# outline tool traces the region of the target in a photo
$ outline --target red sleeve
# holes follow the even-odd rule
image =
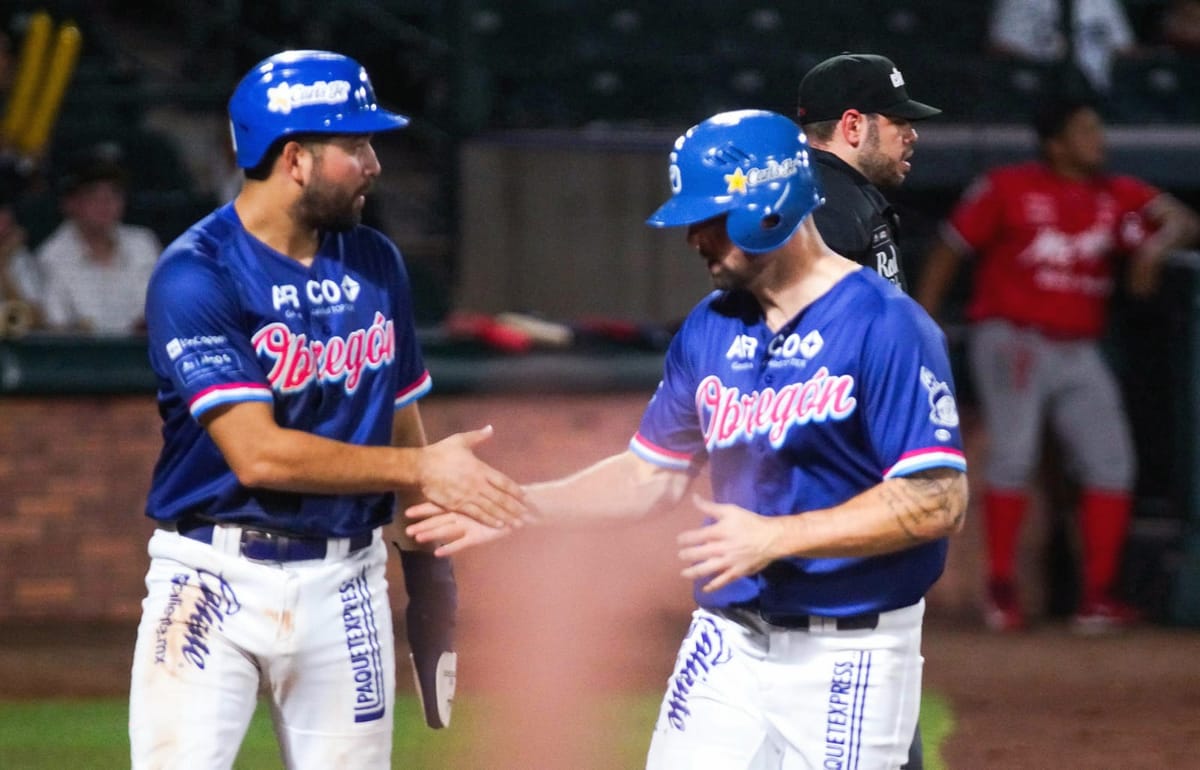
[[[1111,179],[1111,188],[1114,196],[1120,204],[1122,213],[1139,212],[1152,200],[1161,194],[1161,190],[1136,178],[1129,176],[1118,176]]]
[[[1002,220],[1002,206],[1003,196],[1000,192],[997,178],[993,173],[976,179],[964,192],[951,214],[948,223],[952,231],[962,241],[956,246],[972,251],[980,251],[997,233]]]

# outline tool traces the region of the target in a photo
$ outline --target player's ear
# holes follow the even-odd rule
[[[842,137],[845,142],[854,147],[858,147],[865,136],[867,116],[855,109],[849,109],[844,112],[839,120],[836,130]]]
[[[314,157],[314,149],[308,142],[293,140],[288,140],[282,146],[277,163],[281,164],[289,176],[298,184],[304,184],[308,179]]]

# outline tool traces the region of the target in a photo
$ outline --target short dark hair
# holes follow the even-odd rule
[[[1060,98],[1047,99],[1039,104],[1034,113],[1032,121],[1032,126],[1035,132],[1039,143],[1043,143],[1050,139],[1059,137],[1072,118],[1081,111],[1090,109],[1095,111],[1096,105],[1092,100],[1076,97]]]
[[[86,147],[72,155],[66,163],[65,168],[56,180],[58,189],[61,195],[71,195],[85,186],[99,182],[110,182],[124,189],[128,183],[129,173],[124,161],[124,153],[120,145],[114,141],[103,141]]]
[[[803,124],[803,129],[808,137],[823,142],[827,142],[833,137],[835,129],[839,122],[838,120],[822,120]]]
[[[327,141],[337,136],[333,134],[313,132],[289,134],[279,137],[271,144],[259,162],[255,167],[245,169],[245,178],[257,181],[265,180],[270,176],[271,170],[282,149],[287,142],[296,142],[301,144],[320,143]]]

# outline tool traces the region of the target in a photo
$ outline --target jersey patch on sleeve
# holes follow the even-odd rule
[[[955,399],[949,383],[945,381],[938,380],[934,372],[923,365],[920,370],[920,379],[927,392],[930,409],[929,418],[931,423],[940,428],[956,428],[959,424],[959,418]]]
[[[175,375],[179,383],[185,386],[204,380],[229,380],[236,379],[240,371],[238,354],[226,336],[221,334],[200,334],[188,337],[175,337],[166,342],[163,347],[175,371]]]
[[[174,363],[178,379],[185,387],[199,380],[211,378],[224,379],[229,375],[239,371],[237,353],[231,348],[212,348],[181,355]]]

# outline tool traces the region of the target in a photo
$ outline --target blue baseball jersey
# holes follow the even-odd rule
[[[755,299],[741,292],[713,292],[690,313],[665,354],[664,375],[629,446],[639,456],[658,465],[688,471],[709,464],[715,501],[735,504],[765,516],[797,514],[838,505],[886,479],[937,467],[966,471],[946,341],[938,325],[909,297],[874,272],[861,269],[846,276],[777,332],[767,327]],[[773,562],[762,571],[709,594],[694,590],[697,601],[705,607],[755,606],[768,611],[844,616],[889,610],[913,604],[922,597],[943,571],[948,543],[943,539],[889,554],[864,558],[789,558]]]
[[[234,522],[301,535],[340,537],[363,533],[391,519],[394,500],[391,494],[324,495],[283,492],[242,486],[198,419],[216,406],[246,401],[270,403],[278,425],[349,443],[381,446],[390,444],[394,412],[428,393],[432,384],[415,335],[408,277],[399,251],[389,239],[367,226],[326,234],[310,267],[279,253],[247,233],[230,203],[193,225],[165,250],[149,282],[146,309],[150,360],[158,380],[158,403],[163,422],[163,448],[154,470],[146,511],[153,520],[171,521],[186,517]]]

